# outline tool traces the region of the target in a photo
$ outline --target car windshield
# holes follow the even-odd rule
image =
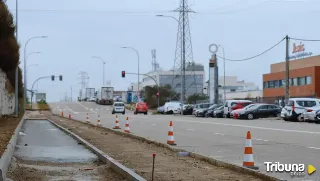
[[[246,109],[248,109],[256,105],[254,104],[250,104],[246,106],[242,109],[248,110]]]
[[[260,104],[253,104],[253,106],[247,108],[246,110],[251,110],[255,109],[260,106],[262,105]]]
[[[125,106],[124,105],[123,103],[115,103],[114,106],[121,107]]]
[[[209,108],[210,104],[200,104],[200,108]]]

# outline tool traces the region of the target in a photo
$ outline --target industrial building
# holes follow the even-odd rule
[[[140,90],[141,90],[146,86],[153,86],[158,84],[161,86],[170,85],[175,92],[180,93],[181,91],[181,77],[176,77],[174,80],[174,72],[171,70],[156,70],[158,71],[153,71],[146,74],[149,76],[143,76],[142,82],[140,84]],[[193,66],[191,65],[186,67],[186,96],[189,96],[195,94],[195,93],[202,94],[203,92],[205,81],[205,75],[204,66],[200,64],[196,64]],[[137,83],[133,83],[132,85],[131,83],[131,88],[134,92],[137,91],[138,86]]]
[[[311,56],[313,57],[308,57],[300,59],[292,60],[289,63],[289,82],[290,86],[289,91],[290,97],[319,97],[320,93],[320,56]],[[285,62],[279,62],[281,63],[271,64],[270,69],[270,73],[263,75],[263,97],[285,97],[285,89],[286,67]]]
[[[226,94],[225,98],[228,100],[229,99],[248,98],[262,97],[262,90],[253,82],[246,82],[242,80],[239,81],[237,76],[220,76],[219,79],[219,98],[220,100],[224,99],[224,88],[225,88],[225,90]],[[209,86],[209,81],[207,81],[204,88],[204,94],[208,95],[209,97],[208,84]],[[226,86],[224,87],[224,82]],[[225,83],[224,79],[225,77]]]

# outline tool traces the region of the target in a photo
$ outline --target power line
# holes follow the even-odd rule
[[[236,59],[230,59],[224,58],[218,55],[217,56],[217,57],[230,61],[244,61],[252,59],[260,56],[268,52],[277,46],[283,41],[286,39],[284,38],[282,39],[277,43],[271,47],[264,51],[263,52],[251,57],[242,59],[234,60]]]
[[[288,38],[292,40],[303,41],[320,41],[320,40],[311,39],[307,39],[295,38],[290,37]]]

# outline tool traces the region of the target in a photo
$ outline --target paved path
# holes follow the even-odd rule
[[[266,167],[263,163],[267,161],[285,163],[311,164],[320,169],[320,125],[308,123],[303,123],[285,122],[281,120],[271,120],[266,119],[256,120],[239,120],[219,118],[198,118],[191,116],[153,115],[134,115],[131,111],[127,111],[125,115],[120,115],[120,125],[124,129],[125,116],[129,116],[130,128],[134,134],[163,142],[167,142],[167,134],[169,121],[174,121],[174,129],[175,139],[177,146],[189,151],[193,151],[235,164],[241,165],[243,160],[244,144],[247,131],[251,131],[255,164],[260,167],[260,171],[265,172]],[[97,114],[100,115],[102,125],[110,128],[114,127],[115,115],[110,114],[112,109],[110,106],[103,106],[88,102],[76,103],[65,103],[62,102],[50,104],[54,111],[60,112],[63,110],[65,114],[71,113],[74,119],[81,120],[85,120],[87,112],[92,123],[97,123]],[[292,180],[289,173],[268,173],[283,179]],[[316,179],[320,180],[320,172],[310,175],[296,180]]]

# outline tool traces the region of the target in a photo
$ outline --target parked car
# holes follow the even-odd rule
[[[255,104],[250,104],[244,107],[244,108],[233,110],[230,114],[230,118],[234,118],[234,114],[239,115],[236,113],[242,112],[248,109],[253,106],[255,106]],[[235,118],[237,118],[236,116]]]
[[[193,115],[196,115],[196,112],[200,109],[210,108],[209,107],[213,104],[207,103],[202,103],[200,104],[196,104],[193,109]]]
[[[122,102],[114,102],[113,107],[112,114],[119,113],[125,114],[125,104]]]
[[[275,117],[279,116],[280,118],[281,109],[279,106],[271,104],[255,104],[255,106],[253,106],[246,110],[240,111],[237,113],[239,118],[242,119],[246,119],[253,120],[251,119],[270,117]]]
[[[208,108],[204,108],[200,109],[197,111],[195,116],[198,117],[205,117],[205,113],[206,114],[208,110],[214,110],[217,106],[218,105],[214,104],[212,105]]]
[[[182,104],[179,102],[166,102],[164,106],[164,114],[180,114],[181,112]]]
[[[320,119],[317,118],[320,118],[316,116],[319,114],[320,116],[319,112],[320,114],[320,106],[314,106],[316,107],[306,108],[302,116],[303,120],[305,121],[320,122]]]
[[[193,106],[192,105],[188,105],[184,108],[186,109],[183,109],[183,115],[192,115],[193,111]]]
[[[163,114],[164,112],[164,106],[160,106],[159,108],[158,106],[157,112]]]
[[[214,110],[213,115],[213,117],[220,118],[224,117],[223,116],[224,110],[224,106],[222,106],[218,107],[218,108]]]
[[[134,114],[143,113],[146,115],[148,114],[148,107],[147,103],[143,102],[138,102],[137,104],[136,102],[135,111],[134,109]]]
[[[320,106],[320,100],[315,98],[290,98],[286,106],[282,109],[281,113],[281,117],[286,121],[296,121],[300,120],[300,121],[304,120],[303,116],[307,109],[307,113],[304,115],[311,118],[312,116],[310,115],[315,115],[316,113],[316,108],[314,111],[313,109]],[[308,111],[309,109],[309,113]]]
[[[224,110],[223,117],[228,118],[230,117],[230,113],[235,109],[232,108],[238,109],[242,106],[244,107],[245,103],[247,104],[245,105],[252,104],[252,101],[246,100],[227,100],[224,105]],[[242,103],[243,104],[238,104],[238,103]],[[237,107],[234,107],[235,106]]]
[[[221,105],[215,105],[217,106],[213,106],[215,107],[211,109],[208,109],[204,116],[204,117],[208,117],[206,118],[210,117],[214,117],[214,111],[221,107],[221,106],[224,107]]]

